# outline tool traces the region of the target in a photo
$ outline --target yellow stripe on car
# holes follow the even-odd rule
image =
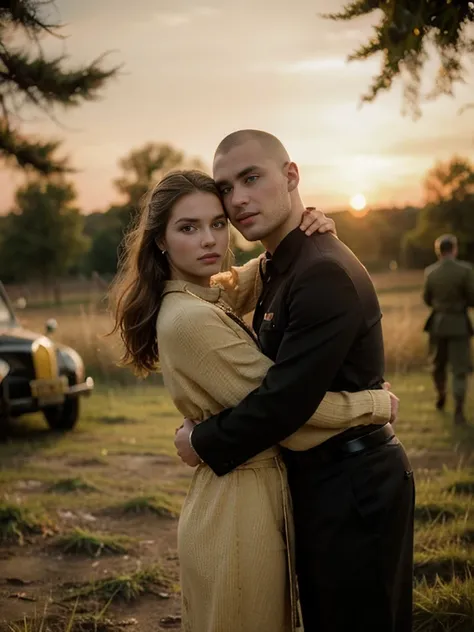
[[[58,377],[58,369],[54,343],[48,338],[43,336],[33,341],[32,348],[33,362],[35,371],[36,379],[50,379]]]

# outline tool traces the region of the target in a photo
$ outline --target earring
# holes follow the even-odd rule
[[[165,250],[161,250],[162,255],[165,255],[167,251]]]

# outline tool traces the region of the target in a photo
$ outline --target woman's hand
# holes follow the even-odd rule
[[[190,435],[195,426],[199,422],[185,418],[182,425],[176,429],[174,443],[178,455],[184,463],[192,467],[195,467],[200,464],[202,460],[193,448],[190,439]]]
[[[300,229],[308,236],[309,236],[316,232],[323,233],[329,232],[337,236],[335,222],[321,211],[313,207],[307,207],[303,214]]]
[[[392,385],[388,382],[384,382],[382,386],[384,390],[388,391],[391,399],[391,417],[390,422],[393,426],[395,424],[398,418],[399,406],[399,398],[390,390]]]

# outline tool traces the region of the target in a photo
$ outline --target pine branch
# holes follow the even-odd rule
[[[381,18],[370,41],[363,45],[348,57],[349,61],[358,60],[365,60],[376,54],[383,53],[382,70],[373,80],[368,92],[362,97],[362,101],[373,101],[381,91],[390,89],[394,81],[401,75],[404,80],[404,98],[416,118],[420,113],[418,104],[421,81],[421,71],[428,58],[426,44],[432,42],[440,55],[440,67],[436,78],[434,90],[428,97],[434,98],[442,94],[453,95],[453,85],[464,81],[465,69],[462,63],[462,56],[474,54],[474,40],[467,37],[467,28],[474,20],[474,8],[472,2],[465,0],[418,0],[357,0],[348,3],[341,12],[324,16],[335,21],[347,21],[370,13],[377,9],[381,11]]]
[[[33,106],[57,122],[53,115],[55,106],[66,108],[77,107],[84,102],[97,99],[100,90],[107,81],[118,74],[119,67],[103,68],[104,54],[85,66],[67,67],[68,56],[64,55],[48,59],[41,50],[40,39],[44,33],[58,37],[61,25],[49,19],[46,9],[55,6],[54,0],[0,0],[0,157],[23,168],[35,169],[43,174],[64,172],[68,169],[66,160],[59,160],[53,156],[59,144],[55,141],[41,142],[27,140],[18,133],[18,125],[23,121],[20,115],[24,106]],[[33,53],[31,46],[13,49],[10,35],[20,28],[37,45]]]
[[[117,73],[118,69],[102,70],[100,66],[103,56],[95,60],[88,66],[68,71],[61,69],[66,57],[62,56],[49,60],[42,57],[31,59],[28,54],[19,52],[8,52],[3,45],[0,49],[0,59],[3,69],[0,65],[0,91],[4,84],[14,84],[19,90],[23,92],[34,105],[44,104],[49,105],[59,104],[65,107],[78,106],[82,100],[95,100],[98,91],[106,81]]]
[[[60,159],[55,159],[54,154],[60,145],[60,141],[52,141],[44,142],[28,140],[24,138],[18,133],[10,128],[5,120],[0,120],[0,155],[6,162],[20,167],[24,169],[32,169],[44,175],[49,175],[61,173],[67,173],[72,171],[68,166],[66,158]]]
[[[326,14],[321,14],[321,17],[339,21],[347,21],[360,16],[369,14],[377,9],[383,9],[382,5],[387,3],[383,0],[354,0],[345,7],[342,12]]]
[[[54,7],[54,0],[0,0],[0,26],[22,27],[30,36],[34,33],[37,33],[45,31],[51,35],[57,35],[56,31],[61,25],[46,22],[40,15],[43,8],[49,5]]]

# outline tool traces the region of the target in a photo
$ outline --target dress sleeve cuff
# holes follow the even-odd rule
[[[191,448],[197,456],[198,456],[202,463],[204,462],[196,450],[192,442],[192,435],[194,431],[194,427],[193,427],[189,435],[189,444]]]
[[[373,405],[373,413],[374,422],[382,423],[389,422],[391,418],[391,398],[389,392],[383,389],[369,391],[372,399]]]

